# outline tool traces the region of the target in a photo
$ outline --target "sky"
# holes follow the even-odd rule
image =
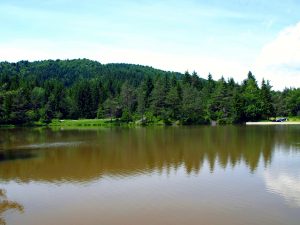
[[[227,78],[232,77],[239,82],[246,78],[248,71],[252,71],[260,84],[262,77],[269,81],[275,90],[281,90],[287,87],[300,87],[300,0],[294,0],[196,0],[177,1],[173,0],[42,0],[0,0],[0,61],[15,62],[21,60],[67,59],[86,58],[104,63],[115,63],[120,62],[146,65],[165,70],[183,72],[187,70],[191,72],[196,71],[200,77],[206,78],[210,72],[215,80],[223,76]]]

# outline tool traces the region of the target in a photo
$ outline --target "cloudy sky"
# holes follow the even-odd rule
[[[215,79],[222,77],[233,77],[238,81],[244,80],[249,70],[253,72],[259,81],[264,77],[269,80],[276,90],[291,86],[300,87],[300,0],[205,0],[187,0],[183,1],[167,0],[37,0],[0,0],[0,61],[13,61],[26,60],[88,58],[104,63],[117,62],[122,62],[147,65],[162,69],[182,72],[196,70],[201,77],[206,77],[210,71]]]

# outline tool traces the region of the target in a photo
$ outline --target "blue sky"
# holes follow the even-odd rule
[[[101,63],[118,62],[123,62],[148,65],[162,69],[182,72],[196,70],[201,77],[206,77],[210,71],[216,80],[223,75],[227,78],[232,77],[239,81],[245,78],[248,71],[252,70],[259,80],[263,77],[270,80],[275,89],[281,89],[287,86],[300,86],[300,15],[300,2],[295,0],[225,0],[212,0],[208,1],[194,0],[179,1],[169,0],[114,0],[42,0],[0,0],[0,61],[37,60],[46,59],[87,58],[100,61]]]

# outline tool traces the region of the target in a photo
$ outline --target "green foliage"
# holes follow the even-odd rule
[[[166,96],[166,105],[167,117],[171,119],[176,120],[180,118],[181,104],[181,96],[176,83],[173,87],[171,87]]]
[[[300,116],[300,89],[293,89],[288,93],[287,98],[287,107],[290,109],[289,114],[291,116]]]
[[[210,101],[208,105],[208,115],[210,119],[210,120],[217,121],[222,124],[227,123],[231,123],[233,118],[233,112],[232,100],[231,102],[232,97],[227,87],[227,85],[223,77],[217,82],[216,87],[213,93]]]
[[[183,86],[182,106],[181,115],[181,119],[183,124],[195,124],[204,123],[205,121],[204,108],[202,102],[201,93],[196,90],[196,88],[192,87],[193,86],[187,84]]]
[[[121,121],[123,122],[127,122],[127,123],[132,121],[132,116],[129,111],[129,109],[128,111],[127,109],[123,111],[122,114]]]
[[[262,115],[263,119],[267,119],[274,115],[274,107],[272,103],[272,100],[271,87],[268,80],[266,83],[264,79],[263,79],[261,87],[260,96],[261,94],[260,98],[262,106],[261,105]]]
[[[97,119],[104,119],[106,117],[104,108],[101,106],[100,106],[97,111]]]
[[[244,110],[245,120],[248,121],[256,121],[262,118],[262,111],[260,95],[260,91],[258,87],[257,82],[255,78],[252,74],[253,73],[249,72],[247,80],[244,81],[243,89],[244,89],[242,96],[244,103],[243,112]]]
[[[75,60],[50,60],[34,62],[22,61],[16,63],[0,62],[0,125],[14,124],[18,125],[31,123],[39,121],[39,124],[48,123],[53,124],[53,118],[59,125],[61,120],[72,121],[80,118],[89,119],[107,119],[111,121],[121,121],[125,123],[134,122],[144,124],[201,124],[216,121],[220,124],[236,123],[266,119],[277,116],[296,116],[300,114],[300,89],[287,89],[282,92],[273,92],[269,83],[263,80],[260,88],[254,76],[250,71],[243,84],[237,84],[233,79],[214,81],[210,73],[207,80],[200,78],[196,72],[183,74],[159,70],[146,66],[123,64],[111,64],[103,65],[98,62],[85,59],[77,59]]]
[[[152,90],[151,97],[151,109],[154,115],[155,116],[159,117],[163,117],[165,115],[166,103],[166,87],[165,80],[161,78],[158,78],[154,85],[153,92]]]
[[[131,86],[126,80],[122,86],[120,96],[121,105],[122,109],[127,111],[130,113],[134,112],[136,107],[137,102],[136,101],[136,94],[132,86]]]

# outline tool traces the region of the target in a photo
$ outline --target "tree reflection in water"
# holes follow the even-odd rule
[[[6,223],[3,217],[3,213],[4,213],[9,210],[14,210],[18,211],[22,213],[24,212],[24,207],[18,203],[16,202],[7,200],[6,193],[6,191],[2,189],[0,189],[0,225],[5,225]]]

